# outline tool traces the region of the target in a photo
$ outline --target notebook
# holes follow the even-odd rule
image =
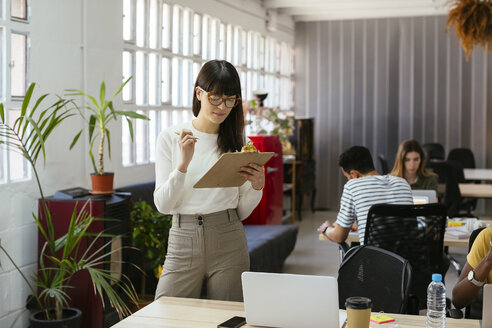
[[[246,322],[251,325],[274,327],[295,328],[303,327],[318,328],[341,328],[346,318],[346,312],[339,313],[338,298],[338,284],[336,278],[328,276],[303,275],[268,273],[245,272],[242,275],[242,282]]]
[[[412,190],[412,195],[414,204],[421,204],[436,203],[437,201],[436,191],[434,190]]]
[[[489,310],[492,309],[492,284],[486,284],[485,286],[484,284],[483,299],[483,305],[482,320],[481,327],[484,328],[492,328],[492,311]]]

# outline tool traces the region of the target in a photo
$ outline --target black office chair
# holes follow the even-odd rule
[[[408,260],[413,267],[410,291],[410,298],[406,313],[418,314],[418,310],[426,308],[426,292],[433,273],[441,273],[444,278],[450,262],[444,254],[443,242],[446,225],[446,207],[441,204],[405,205],[375,204],[371,207],[368,214],[365,233],[364,245],[372,245],[395,253]]]
[[[390,172],[389,167],[387,160],[383,154],[378,154],[378,159],[381,169],[381,173],[382,175],[386,175]]]
[[[452,161],[460,164],[462,168],[469,168],[473,169],[476,168],[474,155],[470,148],[454,148],[448,153],[447,161]],[[466,198],[463,200],[471,210],[472,211],[476,209],[477,203],[477,198]],[[465,180],[463,176],[463,181],[458,182],[476,183],[480,183],[482,181],[472,180]]]
[[[422,147],[424,151],[426,159],[426,167],[432,168],[432,163],[436,160],[444,160],[445,158],[445,151],[443,145],[439,143],[426,143],[422,145]]]
[[[449,161],[454,161],[460,163],[463,168],[476,168],[474,155],[470,148],[453,148],[449,153],[447,159]]]
[[[448,217],[458,217],[463,216],[470,217],[474,216],[472,212],[475,209],[474,204],[470,199],[462,198],[459,187],[459,183],[465,183],[463,169],[459,162],[451,161],[437,161],[432,164],[433,171],[439,176],[439,183],[445,184],[445,191],[443,197],[440,197],[440,202],[446,205],[448,210]]]
[[[396,254],[386,250],[371,246],[357,246],[349,250],[340,266],[338,273],[339,304],[341,308],[345,308],[344,306],[346,298],[353,296],[363,296],[372,299],[372,311],[377,312],[382,311],[392,313],[404,313],[411,277],[411,266],[408,261]]]

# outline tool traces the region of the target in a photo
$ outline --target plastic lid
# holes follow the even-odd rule
[[[432,275],[432,281],[437,282],[442,282],[442,275],[440,274],[435,273],[433,274]]]
[[[357,297],[350,297],[346,299],[345,307],[347,308],[354,309],[367,309],[372,307],[372,303],[371,299],[364,297],[359,297],[355,296]]]

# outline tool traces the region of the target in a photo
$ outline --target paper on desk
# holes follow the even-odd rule
[[[452,239],[468,239],[470,236],[471,232],[469,231],[468,230],[466,226],[460,226],[458,227],[448,227],[446,228],[445,237]]]

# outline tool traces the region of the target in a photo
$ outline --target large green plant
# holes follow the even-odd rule
[[[95,174],[104,175],[104,150],[105,138],[107,146],[109,158],[111,158],[111,146],[110,131],[108,126],[112,119],[116,121],[118,116],[123,116],[126,118],[132,141],[133,139],[133,125],[131,119],[141,119],[150,120],[147,116],[131,111],[118,111],[113,108],[113,100],[122,90],[132,77],[130,77],[122,84],[118,88],[109,99],[106,99],[106,89],[105,82],[102,80],[99,90],[99,100],[97,97],[90,95],[83,91],[76,89],[67,89],[68,95],[82,96],[86,98],[88,105],[80,109],[85,109],[89,112],[88,127],[88,134],[90,146],[89,153]],[[93,151],[94,145],[99,136],[98,155],[97,166]],[[76,134],[70,147],[70,149],[76,144],[83,130],[83,129]],[[79,109],[80,114],[85,118],[84,113]]]
[[[35,85],[34,83],[29,86],[23,101],[20,115],[11,126],[7,123],[5,106],[0,103],[0,144],[13,151],[20,153],[31,165],[40,194],[42,218],[38,218],[35,213],[32,214],[40,232],[45,240],[39,259],[39,269],[33,279],[35,285],[25,276],[4,247],[0,244],[0,249],[4,252],[27,283],[37,304],[45,313],[46,318],[52,319],[49,309],[54,307],[57,319],[61,318],[63,307],[68,305],[69,299],[67,292],[70,287],[70,280],[75,273],[82,270],[87,270],[91,277],[95,292],[102,298],[106,295],[121,317],[130,313],[129,309],[116,291],[119,287],[131,300],[135,300],[135,293],[131,282],[116,279],[110,270],[103,269],[104,265],[112,262],[110,258],[111,254],[120,249],[105,253],[106,244],[102,241],[103,231],[95,235],[87,232],[95,218],[89,215],[85,204],[83,209],[78,214],[76,208],[69,219],[69,230],[60,237],[56,238],[56,228],[53,223],[50,211],[46,202],[36,166],[40,155],[46,163],[46,154],[45,149],[48,138],[57,127],[69,117],[73,115],[71,101],[60,98],[46,107],[42,106],[49,95],[45,94],[39,97],[31,108],[31,100]],[[79,246],[84,237],[91,237],[92,241],[85,252],[79,252]]]
[[[152,270],[157,277],[167,252],[167,245],[169,233],[172,223],[172,216],[162,214],[155,210],[144,201],[134,203],[130,218],[132,238],[132,245],[141,250],[144,258],[144,268]],[[142,281],[142,293],[145,293],[144,278]]]

